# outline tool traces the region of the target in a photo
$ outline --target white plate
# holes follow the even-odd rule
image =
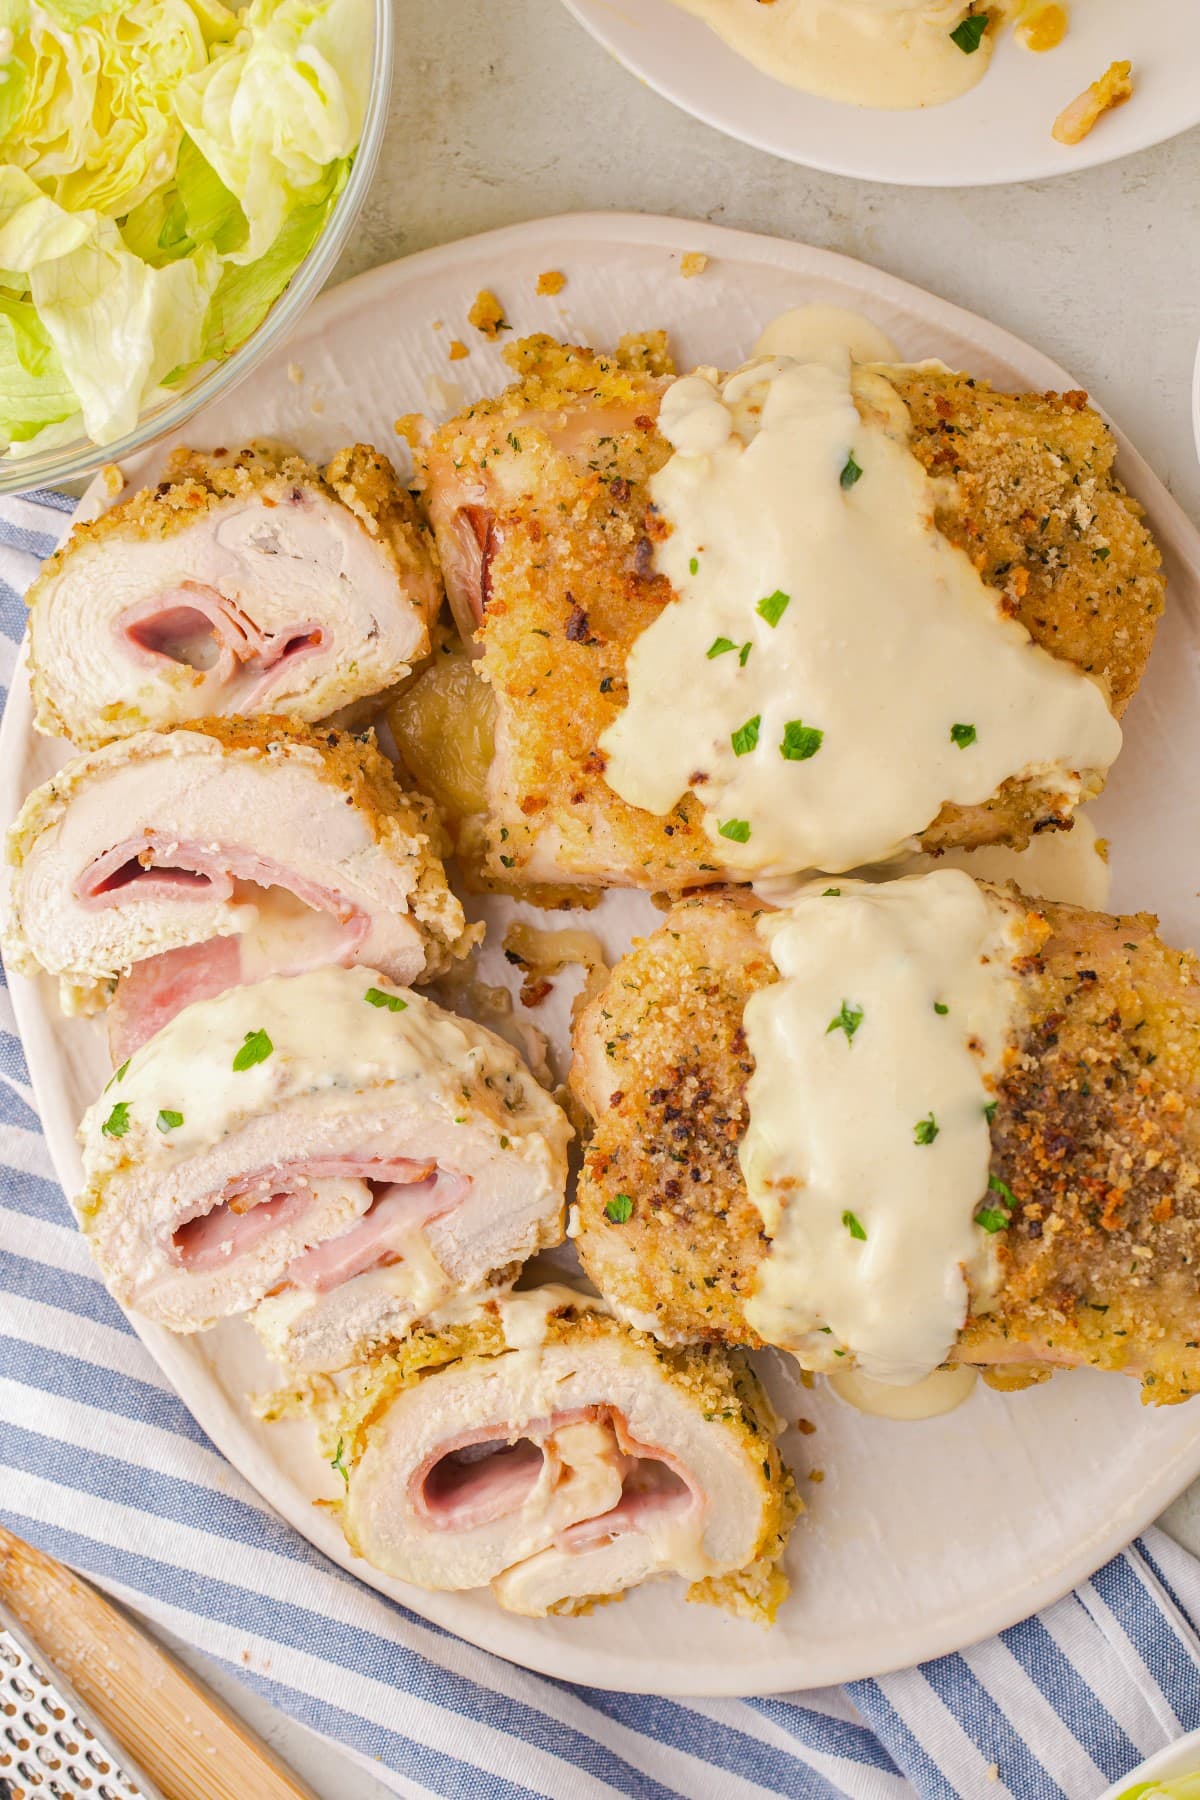
[[[213,1441],[281,1514],[343,1566],[470,1641],[554,1676],[621,1689],[698,1695],[778,1692],[869,1675],[958,1648],[1051,1602],[1117,1550],[1200,1472],[1200,1406],[1145,1410],[1134,1382],[1081,1371],[1008,1399],[980,1388],[955,1415],[912,1427],[862,1418],[819,1387],[789,1394],[790,1418],[805,1413],[819,1429],[788,1444],[799,1469],[822,1468],[824,1483],[803,1482],[809,1507],[789,1552],[794,1591],[770,1634],[704,1607],[685,1606],[678,1584],[656,1586],[583,1619],[532,1621],[503,1615],[485,1595],[428,1595],[378,1577],[349,1555],[335,1525],[311,1504],[338,1487],[300,1424],[264,1428],[251,1417],[244,1394],[275,1384],[247,1328],[235,1322],[201,1338],[175,1338],[134,1321],[144,1342]],[[737,363],[772,316],[804,300],[859,306],[915,358],[936,354],[975,373],[1037,390],[1075,385],[1064,371],[999,329],[867,267],[805,246],[669,220],[595,214],[528,224],[431,251],[369,273],[323,297],[293,340],[190,431],[195,446],[229,445],[253,433],[289,438],[317,456],[356,437],[388,446],[396,415],[424,407],[451,376],[474,396],[504,380],[500,356],[464,322],[479,287],[495,287],[516,330],[553,329],[605,346],[630,327],[670,325],[680,362]],[[1124,475],[1146,505],[1170,566],[1173,599],[1145,688],[1130,716],[1127,748],[1097,815],[1115,841],[1116,902],[1155,904],[1173,941],[1200,943],[1200,836],[1189,830],[1200,741],[1200,540],[1139,457],[1123,450]],[[81,1184],[73,1126],[108,1074],[99,1025],[60,1019],[48,984],[12,980],[13,996],[55,1168],[69,1193]],[[32,733],[27,673],[19,669],[0,735],[0,814],[10,818],[22,795],[62,760],[59,746]],[[650,917],[645,897],[610,895],[589,920],[619,952],[634,920]],[[563,980],[536,1018],[561,1039],[569,985]],[[537,274],[562,268],[569,283],[556,301],[534,297]],[[707,273],[687,282],[676,272],[683,251],[708,252]],[[483,972],[492,981],[507,971],[494,934]],[[468,361],[446,360],[451,335],[471,344]],[[146,458],[127,472],[140,481],[155,470]]]
[[[1121,1796],[1140,1783],[1153,1780],[1162,1781],[1195,1773],[1200,1769],[1200,1730],[1184,1736],[1157,1753],[1106,1790],[1099,1800],[1121,1800]]]
[[[1067,40],[1052,53],[1026,52],[1006,30],[980,83],[964,96],[938,108],[896,111],[869,109],[823,100],[774,80],[734,52],[705,24],[668,0],[563,0],[571,12],[625,67],[683,110],[737,139],[811,168],[872,180],[925,187],[992,185],[1070,173],[1131,154],[1200,123],[1200,13],[1194,0],[1074,0]],[[1133,99],[1104,118],[1078,147],[1061,146],[1050,136],[1054,118],[1070,100],[1118,58],[1132,60],[1137,86]]]

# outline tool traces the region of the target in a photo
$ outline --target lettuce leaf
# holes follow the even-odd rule
[[[253,0],[241,17],[243,28],[233,43],[217,51],[208,66],[184,78],[175,94],[177,116],[207,161],[241,205],[249,226],[245,244],[231,255],[239,263],[254,263],[275,244],[292,209],[320,203],[313,193],[331,163],[352,155],[361,134],[372,66],[373,18],[369,0]]]
[[[44,426],[67,419],[78,412],[78,402],[47,333],[32,304],[0,293],[0,436],[16,441],[30,438]]]

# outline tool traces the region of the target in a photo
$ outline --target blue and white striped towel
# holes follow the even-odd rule
[[[472,1800],[596,1800],[613,1793],[649,1800],[762,1800],[762,1796],[896,1800],[915,1793],[933,1800],[1091,1800],[1146,1756],[1200,1723],[1200,1564],[1153,1530],[1071,1596],[995,1639],[904,1673],[788,1698],[686,1702],[587,1690],[523,1672],[459,1641],[355,1583],[278,1520],[222,1460],[164,1381],[98,1280],[50,1168],[6,991],[0,993],[0,1516],[12,1530],[70,1564],[210,1655],[280,1707],[365,1760],[402,1795],[470,1796]],[[0,505],[0,678],[7,692],[24,620],[19,594],[64,530],[71,502],[40,493]]]

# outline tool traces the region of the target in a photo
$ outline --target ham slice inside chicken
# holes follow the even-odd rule
[[[131,658],[153,668],[169,663],[192,669],[207,686],[227,690],[237,686],[238,705],[245,713],[261,709],[271,685],[292,665],[324,647],[326,632],[316,621],[302,619],[281,632],[264,633],[234,602],[204,583],[188,581],[128,608],[114,620],[115,633]]]
[[[401,1259],[403,1238],[456,1206],[468,1192],[470,1179],[406,1157],[379,1159],[348,1157],[318,1159],[245,1177],[209,1209],[175,1229],[171,1242],[175,1262],[186,1271],[200,1273],[227,1267],[274,1229],[297,1224],[312,1201],[312,1182],[338,1179],[362,1181],[371,1196],[367,1208],[344,1232],[304,1251],[289,1263],[284,1284],[323,1293],[367,1271]]]
[[[416,1513],[438,1530],[469,1530],[489,1525],[520,1510],[535,1491],[546,1468],[556,1480],[560,1470],[554,1442],[556,1432],[585,1420],[603,1424],[612,1432],[624,1463],[620,1501],[603,1514],[577,1521],[558,1535],[555,1547],[577,1553],[623,1534],[643,1528],[650,1513],[683,1513],[704,1503],[685,1469],[666,1452],[633,1439],[622,1416],[612,1408],[600,1406],[556,1414],[527,1424],[519,1437],[489,1426],[452,1439],[412,1473],[409,1496]]]

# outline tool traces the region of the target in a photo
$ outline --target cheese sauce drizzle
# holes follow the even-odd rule
[[[1069,807],[1118,753],[1122,734],[1097,681],[1038,647],[968,560],[934,525],[938,488],[909,449],[909,413],[885,374],[831,345],[819,360],[760,358],[724,380],[712,369],[677,380],[664,395],[659,426],[676,451],[650,483],[653,500],[669,531],[654,557],[678,595],[636,642],[627,661],[628,703],[602,737],[608,785],[634,806],[665,816],[689,789],[696,794],[721,865],[742,876],[854,868],[911,850],[945,803],[981,804],[1011,777],[1031,780]]]
[[[1013,961],[1034,946],[1019,906],[952,869],[877,886],[847,880],[836,893],[810,887],[757,926],[782,977],[749,999],[744,1024],[756,1067],[748,1085],[749,1125],[740,1150],[742,1172],[771,1242],[745,1315],[758,1334],[818,1370],[855,1365],[875,1381],[902,1385],[920,1380],[945,1361],[969,1312],[985,1307],[996,1285],[995,1229],[1002,1224],[1002,1201],[989,1205],[990,1128],[986,1107],[1019,1023],[1019,991]]]
[[[677,4],[704,20],[737,52],[774,78],[826,99],[879,108],[902,109],[941,104],[964,93],[978,82],[989,64],[996,28],[987,15],[1011,9],[996,0],[985,10],[961,0],[772,0],[771,5],[749,0],[676,0]]]

